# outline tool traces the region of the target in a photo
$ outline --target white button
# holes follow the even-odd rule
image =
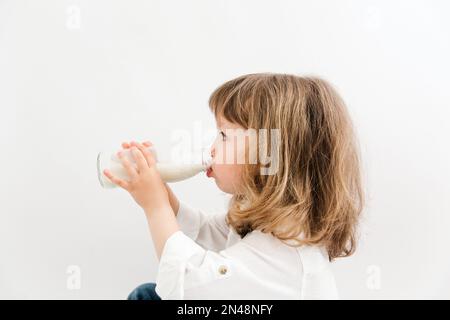
[[[221,265],[219,268],[219,273],[223,275],[226,274],[227,270],[227,267],[225,265]]]

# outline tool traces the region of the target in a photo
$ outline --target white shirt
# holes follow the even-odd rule
[[[234,229],[227,226],[225,219],[226,213],[210,215],[192,207],[181,201],[177,219],[180,229],[167,239],[160,258],[155,290],[162,300],[171,299],[221,299],[225,300],[240,299],[339,299],[334,277],[331,271],[327,253],[324,248],[312,246],[290,247],[272,235],[256,230],[251,232],[241,239]]]

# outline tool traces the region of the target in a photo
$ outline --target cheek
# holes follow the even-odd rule
[[[216,179],[221,182],[221,184],[232,186],[234,185],[238,185],[240,180],[242,168],[242,165],[238,165],[234,164],[232,165],[218,165],[214,168],[215,176],[216,174]]]
[[[215,148],[215,159],[217,164],[227,164],[227,163],[231,165],[236,164],[241,164],[245,163],[248,159],[247,160],[248,154],[248,142],[247,138],[243,143],[238,143],[230,137],[229,137],[227,141],[220,141],[216,143]]]
[[[216,177],[221,179],[222,180],[226,180],[228,175],[229,175],[229,165],[221,164],[215,164],[213,168],[214,173]]]

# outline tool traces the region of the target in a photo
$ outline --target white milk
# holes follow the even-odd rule
[[[199,173],[207,170],[212,160],[203,152],[202,157],[198,162],[190,163],[182,163],[156,162],[156,168],[164,182],[175,182],[184,180],[194,176]],[[97,172],[100,184],[105,188],[113,188],[117,186],[109,180],[110,179],[103,174],[104,169],[109,169],[114,176],[124,180],[129,180],[129,177],[119,158],[118,158],[116,154],[99,153],[97,159]],[[134,159],[129,150],[123,150],[124,156],[136,167]],[[152,147],[147,148],[152,152],[156,160],[157,160],[156,150]]]

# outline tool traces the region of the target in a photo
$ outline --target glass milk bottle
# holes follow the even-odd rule
[[[207,171],[212,163],[212,159],[209,153],[208,149],[203,149],[199,152],[191,153],[191,161],[187,163],[179,162],[162,162],[158,161],[156,150],[154,146],[151,146],[146,149],[152,152],[156,161],[156,168],[164,182],[175,182],[184,180],[194,176],[203,171]],[[117,186],[106,177],[103,172],[105,169],[109,169],[114,176],[124,180],[129,180],[129,177],[126,171],[116,153],[104,152],[100,152],[97,157],[97,173],[100,184],[103,188],[113,188]],[[124,156],[136,169],[136,163],[130,149],[121,150]]]

